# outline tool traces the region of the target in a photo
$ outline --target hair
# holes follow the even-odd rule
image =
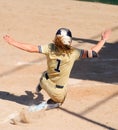
[[[52,41],[55,43],[57,51],[62,54],[62,53],[71,54],[71,53],[73,50],[71,45],[68,45],[64,44],[63,36],[60,35],[59,37],[59,35],[54,37],[56,38]]]

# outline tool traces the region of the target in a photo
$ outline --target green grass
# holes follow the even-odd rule
[[[111,4],[118,5],[118,0],[79,0],[81,1],[85,1],[94,2],[98,2],[102,3]]]

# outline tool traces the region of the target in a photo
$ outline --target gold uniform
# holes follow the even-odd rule
[[[67,54],[65,53],[59,54],[57,51],[55,44],[51,43],[47,45],[43,45],[39,46],[40,53],[45,54],[47,58],[47,71],[43,73],[43,74],[40,80],[40,84],[42,88],[46,91],[53,101],[61,103],[63,102],[65,98],[67,93],[67,89],[66,85],[69,78],[70,73],[73,66],[74,62],[80,58],[81,50],[76,48],[73,48],[73,52],[72,50],[71,54]]]

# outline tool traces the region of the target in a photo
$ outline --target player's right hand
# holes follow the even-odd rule
[[[3,37],[3,38],[7,43],[12,44],[14,41],[10,36],[6,35],[4,36]]]

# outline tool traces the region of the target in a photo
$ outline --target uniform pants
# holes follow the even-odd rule
[[[45,71],[42,75],[41,80],[40,78],[40,82],[41,88],[45,90],[50,97],[50,98],[56,102],[61,103],[63,103],[67,94],[67,90],[66,86],[60,87],[62,86],[57,85],[48,78],[47,79],[47,74]]]

